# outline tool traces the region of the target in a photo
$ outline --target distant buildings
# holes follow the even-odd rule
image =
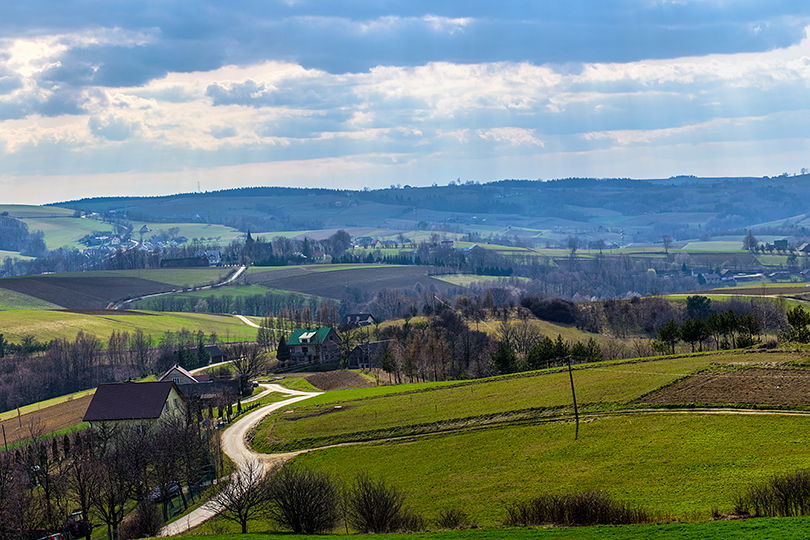
[[[378,321],[369,313],[353,313],[345,315],[344,319],[344,325],[349,328],[358,328],[377,324]]]

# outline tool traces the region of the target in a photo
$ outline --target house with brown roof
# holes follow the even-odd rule
[[[173,417],[186,417],[187,413],[186,401],[175,383],[171,381],[140,382],[132,382],[109,384],[103,384],[98,387],[82,421],[94,423],[134,424],[149,424]]]

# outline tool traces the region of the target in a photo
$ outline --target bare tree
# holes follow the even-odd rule
[[[243,534],[248,532],[248,522],[266,514],[268,506],[269,494],[269,483],[267,475],[258,461],[250,461],[243,466],[227,480],[219,484],[217,493],[205,504],[205,508],[220,514],[222,518],[239,524]]]
[[[239,378],[240,384],[240,394],[244,394],[246,390],[248,381],[260,374],[264,373],[267,367],[267,361],[266,356],[259,345],[252,343],[239,343],[230,348],[229,355],[232,367],[234,368]]]
[[[96,513],[107,526],[107,534],[108,540],[116,540],[118,536],[118,529],[126,514],[126,506],[132,496],[133,484],[128,456],[120,448],[111,448],[106,454],[95,459],[92,467],[95,478],[96,487],[91,493],[91,504]]]

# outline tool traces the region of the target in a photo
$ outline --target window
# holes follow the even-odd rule
[[[180,384],[180,378],[178,377],[173,377],[172,380],[175,384]]]

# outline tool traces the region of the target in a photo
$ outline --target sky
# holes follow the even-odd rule
[[[655,178],[684,174],[703,176],[759,176],[798,172],[810,163],[810,2],[781,0],[499,0],[431,1],[415,0],[138,0],[34,0],[0,3],[0,203],[43,203],[91,196],[152,195],[247,186],[311,186],[356,189],[512,178],[545,179],[575,176]]]

